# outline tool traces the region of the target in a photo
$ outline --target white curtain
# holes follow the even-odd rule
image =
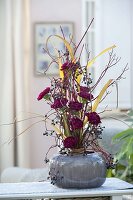
[[[28,78],[28,71],[30,64],[30,30],[29,7],[29,0],[0,0],[0,124],[8,123],[12,122],[15,118],[17,116],[22,119],[22,117],[19,117],[22,111],[28,111],[28,95],[29,91]],[[8,144],[8,142],[18,134],[24,129],[23,123],[17,123],[13,125],[4,125],[0,126],[0,171],[8,167],[13,166],[30,167],[29,158],[29,140],[28,135],[18,137]]]

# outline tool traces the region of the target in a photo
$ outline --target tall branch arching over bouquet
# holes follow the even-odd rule
[[[121,79],[124,73],[127,69],[127,64],[121,73],[115,80],[111,79],[105,84],[100,92],[97,96],[94,95],[94,91],[108,71],[121,60],[113,53],[113,49],[117,46],[114,45],[104,50],[97,56],[90,61],[89,55],[86,66],[81,66],[80,61],[82,54],[82,50],[78,57],[76,53],[79,46],[83,38],[77,46],[73,43],[72,39],[67,42],[63,33],[63,36],[56,35],[48,37],[47,44],[51,37],[55,37],[64,42],[67,51],[63,52],[57,51],[57,56],[56,58],[51,55],[46,47],[47,52],[52,59],[52,63],[55,62],[59,65],[59,69],[60,77],[51,79],[51,85],[43,90],[39,95],[37,99],[40,100],[44,99],[50,106],[50,110],[45,116],[44,123],[45,121],[45,130],[44,135],[50,135],[55,137],[55,146],[60,147],[60,153],[80,153],[97,152],[101,152],[105,159],[108,167],[113,167],[112,156],[107,152],[99,145],[98,140],[101,139],[101,135],[103,130],[102,123],[100,115],[97,111],[98,106],[106,96],[108,94],[107,89]],[[91,75],[88,71],[91,66],[97,58],[108,51],[109,53],[109,59],[104,69],[101,73],[97,81],[93,83]],[[51,120],[51,123],[53,130],[49,130],[47,127],[47,120]],[[47,154],[46,156],[46,161],[48,161]]]

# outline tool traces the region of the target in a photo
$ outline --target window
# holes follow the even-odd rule
[[[91,0],[83,0],[82,12],[83,16],[83,32],[87,27],[87,26],[94,16],[94,21],[93,25],[86,36],[85,43],[87,43],[90,51],[92,52],[91,57],[95,56],[101,52],[102,50],[115,44],[117,46],[114,51],[121,59],[119,63],[114,68],[114,69],[109,72],[106,77],[107,79],[111,78],[115,78],[119,75],[126,64],[128,63],[129,69],[125,74],[126,79],[120,81],[118,85],[118,92],[119,98],[118,100],[119,104],[119,108],[124,109],[133,107],[133,98],[131,76],[133,75],[132,66],[132,52],[133,44],[132,46],[133,38],[132,34],[133,20],[133,16],[132,12],[133,4],[132,0]],[[107,52],[105,57],[104,55],[97,59],[97,60],[92,67],[92,75],[94,78],[94,80],[98,78],[104,66],[105,60],[108,56]],[[117,100],[115,88],[111,88],[112,92],[105,100],[105,104],[104,106],[108,105],[112,108],[116,108],[116,104]],[[97,92],[99,92],[103,85],[104,84],[100,84]]]

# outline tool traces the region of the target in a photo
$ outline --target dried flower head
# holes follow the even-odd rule
[[[47,95],[50,91],[50,87],[48,87],[42,91],[38,96],[37,99],[38,101],[44,98],[46,94]]]
[[[100,116],[95,112],[89,112],[91,113],[86,113],[86,115],[88,118],[89,123],[97,126],[97,125],[101,123]]]
[[[63,142],[64,147],[67,148],[71,148],[72,149],[77,147],[78,146],[79,138],[75,136],[76,137],[72,136],[70,136],[66,138]]]

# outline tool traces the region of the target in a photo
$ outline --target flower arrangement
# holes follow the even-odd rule
[[[107,89],[121,79],[124,73],[127,69],[127,64],[122,72],[115,80],[111,79],[104,85],[98,96],[95,96],[94,93],[95,89],[106,74],[108,70],[118,63],[120,59],[113,53],[113,49],[117,46],[114,45],[108,48],[103,51],[97,56],[91,60],[88,52],[88,58],[86,66],[81,66],[81,58],[82,52],[84,45],[79,56],[76,56],[77,50],[89,28],[93,20],[92,20],[81,40],[78,45],[74,45],[72,38],[70,38],[70,41],[66,41],[65,37],[62,30],[63,36],[55,35],[56,38],[61,39],[64,43],[66,48],[65,52],[57,51],[58,55],[55,59],[49,52],[47,47],[46,50],[49,55],[52,59],[52,62],[55,62],[59,65],[60,77],[51,79],[51,85],[43,90],[39,95],[37,99],[39,101],[43,99],[48,103],[50,107],[50,111],[45,115],[45,130],[44,135],[51,135],[55,137],[55,146],[60,147],[60,153],[70,154],[74,152],[80,152],[84,153],[93,152],[101,152],[106,160],[107,167],[113,167],[113,160],[111,155],[107,152],[99,145],[98,140],[101,139],[101,135],[104,127],[102,125],[102,120],[100,115],[103,111],[101,113],[97,112],[98,105],[102,102],[108,93]],[[109,60],[103,71],[101,73],[97,81],[94,84],[90,73],[88,72],[89,67],[94,63],[96,58],[109,51]],[[47,120],[51,120],[51,125],[53,126],[53,130],[48,130],[47,125]],[[47,154],[45,161],[48,161]],[[50,36],[47,41],[48,42],[50,38]]]

